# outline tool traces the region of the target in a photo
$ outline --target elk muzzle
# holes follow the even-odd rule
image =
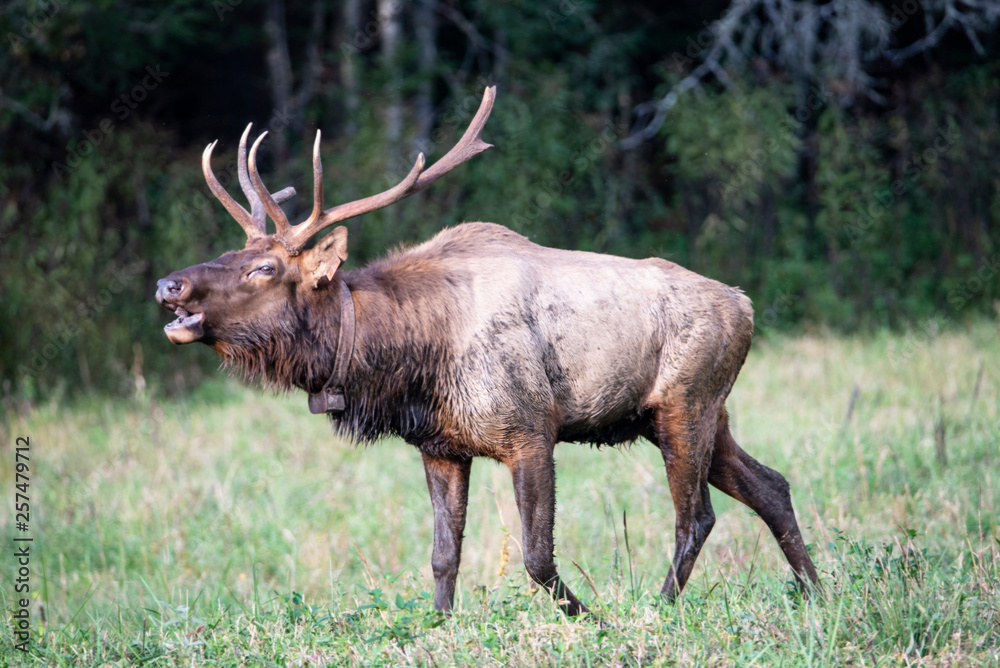
[[[190,295],[192,291],[190,280],[184,277],[172,275],[157,282],[158,288],[156,295],[157,302],[165,308],[174,312],[178,317],[173,321],[164,326],[164,331],[171,342],[178,345],[191,343],[200,339],[204,336],[203,323],[204,313],[191,313],[182,306]]]

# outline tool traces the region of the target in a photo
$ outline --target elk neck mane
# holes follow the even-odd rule
[[[266,387],[280,391],[288,391],[298,388],[308,388],[332,369],[336,345],[336,335],[339,330],[339,301],[333,284],[311,296],[302,303],[288,302],[279,316],[265,323],[253,322],[227,333],[227,341],[216,341],[213,346],[221,359],[223,368],[249,382],[259,382]]]
[[[456,311],[463,302],[444,293],[463,289],[463,277],[445,268],[440,255],[415,249],[397,251],[358,270],[338,272],[333,281],[317,290],[300,289],[297,299],[288,302],[281,317],[263,327],[247,328],[227,342],[215,342],[215,348],[223,361],[223,367],[249,380],[283,392],[298,388],[311,392],[319,391],[332,374],[340,325],[339,281],[346,281],[354,299],[357,319],[354,351],[348,369],[345,391],[347,409],[337,424],[338,431],[363,444],[389,434],[416,441],[431,438],[441,429],[442,409],[435,390],[448,380],[441,376],[451,368],[451,328],[464,320],[466,314]]]
[[[346,408],[337,430],[363,443],[370,443],[385,435],[395,435],[414,443],[434,437],[442,429],[444,413],[439,390],[448,383],[448,376],[455,365],[452,356],[453,329],[468,318],[461,309],[465,301],[450,293],[461,291],[470,279],[447,267],[443,257],[424,246],[406,251],[398,251],[361,269],[349,273],[344,277],[354,296],[357,309],[357,325],[354,354],[348,370],[345,390]]]

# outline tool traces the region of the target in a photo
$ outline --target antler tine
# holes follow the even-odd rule
[[[404,198],[413,192],[413,187],[421,173],[425,164],[424,154],[420,152],[414,165],[406,177],[398,184],[392,188],[382,193],[359,200],[339,205],[327,210],[315,221],[310,224],[306,221],[293,227],[286,240],[288,248],[295,249],[301,249],[315,233],[338,222],[372,211],[380,209]]]
[[[311,226],[319,219],[323,212],[324,196],[323,198],[322,165],[320,155],[321,131],[317,130],[314,146],[313,155],[314,200],[314,205],[311,213],[308,219],[299,225]]]
[[[203,172],[207,183],[214,196],[219,200],[230,214],[242,227],[250,240],[262,237],[266,235],[263,219],[258,220],[233,199],[218,181],[211,167],[211,156],[214,148],[217,144],[217,140],[208,145],[203,153],[202,160]]]
[[[493,147],[493,145],[483,142],[480,136],[482,130],[491,112],[496,95],[496,86],[486,87],[479,109],[460,141],[445,155],[420,176],[412,191],[414,193],[424,189],[443,175],[481,152]]]
[[[279,205],[290,199],[296,194],[296,190],[293,186],[289,186],[273,194],[273,198]]]
[[[240,139],[238,153],[238,175],[241,188],[251,207],[250,214],[253,219],[258,222],[262,231],[266,232],[266,214],[260,198],[255,191],[249,177],[247,165],[247,140],[253,123],[249,123],[245,129]]]
[[[485,89],[479,110],[460,140],[452,149],[425,172],[423,172],[424,156],[420,153],[414,166],[404,180],[388,191],[360,200],[339,205],[317,215],[322,205],[321,180],[321,170],[318,157],[318,135],[314,153],[314,184],[315,200],[313,212],[307,220],[291,228],[287,237],[279,232],[288,248],[296,250],[301,249],[316,232],[336,223],[389,205],[425,188],[449,171],[492,146],[482,141],[480,134],[491,112],[496,94],[496,86]]]
[[[274,198],[263,183],[259,175],[256,164],[256,154],[260,144],[267,134],[266,130],[257,139],[252,146],[247,161],[250,181],[264,208],[276,225],[276,237],[283,240],[291,227],[287,217]]]

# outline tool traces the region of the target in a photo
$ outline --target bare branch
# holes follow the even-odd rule
[[[441,4],[436,7],[438,12],[453,23],[464,33],[475,48],[488,50],[498,57],[507,56],[505,48],[501,45],[483,36],[478,30],[473,23],[460,12],[451,6],[445,4]]]
[[[699,56],[700,62],[692,72],[675,84],[658,103],[642,103],[636,107],[637,122],[630,136],[621,141],[621,148],[633,148],[656,134],[680,95],[700,85],[710,74],[722,84],[732,86],[729,73],[746,68],[751,58],[763,59],[794,76],[799,81],[827,80],[845,83],[840,101],[845,106],[853,104],[858,94],[878,103],[886,101],[877,89],[879,83],[869,72],[870,66],[880,61],[898,66],[908,59],[932,49],[952,30],[961,30],[978,54],[985,54],[978,35],[989,33],[1000,21],[1000,3],[995,0],[920,0],[928,31],[925,36],[902,48],[892,48],[892,38],[917,9],[907,12],[893,4],[891,17],[873,0],[834,0],[819,6],[808,0],[734,0],[726,12],[708,28],[713,42]]]
[[[70,113],[66,110],[59,107],[60,100],[69,95],[69,87],[64,83],[54,91],[49,107],[47,118],[44,118],[19,101],[4,94],[0,88],[0,108],[6,106],[34,127],[42,132],[47,133],[56,128],[64,135],[68,134],[72,120]]]

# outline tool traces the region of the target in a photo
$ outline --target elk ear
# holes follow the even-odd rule
[[[339,267],[348,258],[347,247],[348,230],[345,226],[339,226],[325,236],[311,249],[307,251],[303,259],[306,272],[306,279],[314,289],[318,287],[321,280],[325,278],[330,282]]]

